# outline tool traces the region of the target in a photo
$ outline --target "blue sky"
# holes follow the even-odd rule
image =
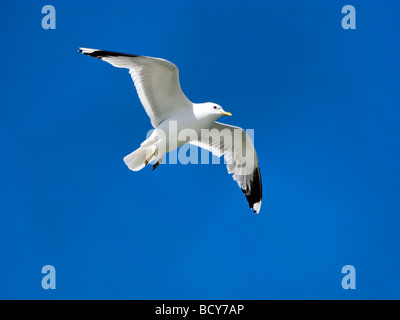
[[[395,1],[208,1],[6,1],[0,3],[0,39],[2,46],[0,99],[0,299],[399,299],[400,155],[399,102],[399,3]],[[77,53],[80,46],[166,58],[179,66],[182,89],[193,102],[215,101],[234,115],[221,121],[253,130],[263,179],[263,205],[260,215],[252,214],[242,193],[222,165],[163,165],[153,172],[148,168],[136,173],[129,171],[121,159],[142,142],[151,126],[126,71]],[[347,4],[355,5],[357,15],[357,30],[343,30],[341,8]],[[41,267],[52,264],[56,269],[57,289],[43,291]],[[43,30],[41,9],[46,3],[56,7],[56,30]],[[342,290],[343,265],[355,266],[357,290]]]

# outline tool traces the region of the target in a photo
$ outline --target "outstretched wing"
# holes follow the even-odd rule
[[[80,48],[79,52],[105,61],[118,68],[128,68],[139,96],[140,100],[144,107],[146,112],[150,118],[153,127],[157,126],[163,121],[172,115],[182,110],[191,106],[191,103],[184,94],[181,89],[179,81],[179,72],[177,67],[172,63],[164,59],[141,56],[94,49],[84,48]]]
[[[243,129],[237,127],[215,122],[210,129],[208,136],[202,136],[201,141],[191,141],[191,143],[200,147],[208,150],[218,157],[224,156],[227,167],[228,173],[233,174],[233,178],[242,190],[246,197],[250,207],[255,213],[259,213],[262,201],[262,185],[260,172],[257,155],[251,139]]]

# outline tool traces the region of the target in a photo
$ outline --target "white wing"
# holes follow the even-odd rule
[[[262,201],[262,185],[260,171],[256,151],[250,138],[243,129],[237,127],[215,122],[210,129],[210,134],[207,136],[202,136],[201,141],[191,141],[190,143],[210,151],[215,155],[219,157],[224,156],[227,167],[228,173],[233,174],[233,178],[242,190],[246,197],[250,207],[255,213],[259,213]]]
[[[191,103],[183,93],[180,86],[178,68],[172,63],[163,59],[134,55],[94,49],[80,48],[79,52],[105,61],[118,68],[128,68],[141,101],[154,127],[158,126],[161,122],[180,111],[191,106]]]

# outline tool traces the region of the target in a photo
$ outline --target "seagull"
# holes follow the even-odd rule
[[[165,59],[86,48],[79,48],[78,52],[107,62],[115,67],[128,69],[137,91],[140,100],[149,118],[154,129],[151,135],[132,153],[123,158],[128,168],[134,171],[139,171],[151,162],[155,162],[153,170],[161,163],[165,154],[178,148],[187,142],[207,150],[218,157],[224,156],[229,174],[233,174],[233,178],[246,196],[250,208],[255,213],[259,214],[262,201],[262,184],[258,160],[254,146],[248,134],[241,128],[221,123],[215,121],[222,116],[231,116],[231,113],[227,112],[218,104],[209,102],[205,103],[192,103],[181,90],[179,79],[179,72],[177,66]],[[171,133],[169,125],[173,121],[176,125],[177,132],[188,128],[194,130],[197,136],[188,137],[184,140],[179,140],[176,133]],[[207,137],[203,138],[205,128],[209,133]],[[247,160],[242,160],[245,153]],[[223,131],[224,139],[220,138]]]

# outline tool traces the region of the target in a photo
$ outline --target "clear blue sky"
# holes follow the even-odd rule
[[[219,1],[216,5],[208,1],[5,1],[0,2],[1,81],[0,95],[0,299],[11,299],[343,299],[400,298],[400,200],[400,125],[399,3],[394,1]],[[194,102],[214,101],[234,114],[224,122],[254,130],[263,181],[263,205],[260,215],[252,214],[242,193],[222,165],[163,165],[153,172],[148,168],[137,173],[129,171],[121,159],[142,142],[151,126],[126,71],[77,53],[80,46],[167,58],[179,66],[183,91]],[[50,264],[57,269],[57,290],[42,290],[41,267]],[[343,30],[341,8],[347,4],[353,4],[357,11],[357,30]],[[56,7],[56,30],[43,30],[41,9],[46,3]],[[343,290],[341,268],[349,264],[356,268],[356,290]]]

